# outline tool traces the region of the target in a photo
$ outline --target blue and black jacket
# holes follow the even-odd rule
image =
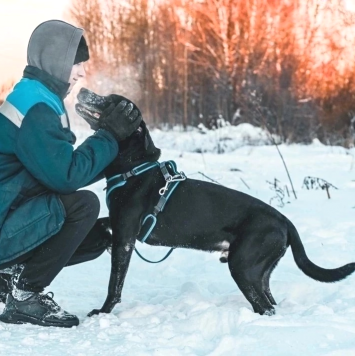
[[[75,136],[70,129],[69,120],[64,107],[63,101],[69,85],[59,80],[42,70],[32,66],[27,66],[22,79],[17,83],[0,108],[0,266],[31,250],[59,231],[65,221],[65,211],[59,198],[60,194],[69,194],[103,177],[102,172],[118,154],[118,143],[108,131],[100,130],[86,140],[74,150]]]

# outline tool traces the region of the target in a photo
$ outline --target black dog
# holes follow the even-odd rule
[[[336,269],[325,269],[317,266],[308,259],[296,228],[285,216],[264,202],[241,192],[199,180],[187,179],[177,186],[162,213],[158,214],[156,225],[146,242],[151,245],[187,248],[208,251],[228,251],[228,265],[233,278],[244,295],[257,313],[271,315],[275,313],[274,307],[276,303],[270,291],[269,280],[271,273],[290,244],[297,266],[309,277],[322,282],[335,282],[343,279],[355,271],[355,262]],[[101,309],[92,311],[89,315],[111,312],[115,305],[121,301],[121,293],[136,238],[140,233],[143,219],[152,212],[160,197],[159,190],[167,184],[158,166],[143,173],[129,178],[125,184],[111,191],[109,199],[109,214],[112,231],[112,264],[107,298]],[[158,161],[161,151],[155,147],[144,121],[140,128],[127,139],[119,143],[119,154],[105,172],[107,179],[128,172],[144,163]],[[100,114],[111,101],[115,102],[116,95],[101,97],[83,88],[78,96],[77,112],[84,118],[94,119],[96,113]]]

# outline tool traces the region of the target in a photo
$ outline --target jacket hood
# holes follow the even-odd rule
[[[60,20],[50,20],[40,24],[33,32],[30,38],[27,51],[27,61],[29,65],[39,68],[63,82],[68,83],[79,43],[84,31],[82,29]]]

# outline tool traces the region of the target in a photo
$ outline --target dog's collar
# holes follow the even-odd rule
[[[109,196],[113,190],[126,184],[128,178],[139,175],[155,167],[159,166],[159,162],[155,161],[153,162],[148,162],[138,166],[132,169],[132,170],[122,174],[119,174],[109,178],[107,181],[107,185],[106,200],[107,206],[108,204],[108,200]]]
[[[159,166],[162,173],[167,184],[159,190],[160,197],[170,196],[170,192],[168,192],[168,188],[171,183],[182,181],[186,179],[184,172],[177,173],[177,169],[175,161],[169,160],[171,161],[163,162],[159,163],[158,161],[144,163],[123,174],[119,174],[109,178],[107,181],[106,194],[106,203],[109,207],[109,198],[112,191],[126,184],[128,178],[133,176],[137,176],[155,167]],[[169,168],[173,172],[174,176],[169,173]],[[156,208],[161,206],[162,202],[159,202]],[[160,212],[165,204],[160,208]]]

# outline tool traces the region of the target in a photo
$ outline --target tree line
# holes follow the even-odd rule
[[[90,47],[89,76],[90,86],[102,94],[118,93],[134,100],[140,108],[146,121],[152,125],[167,126],[180,125],[185,128],[190,125],[195,126],[201,123],[208,127],[215,125],[218,118],[223,118],[233,124],[248,122],[257,126],[267,127],[270,132],[278,135],[286,142],[310,142],[315,136],[325,143],[349,146],[354,142],[355,92],[353,55],[354,41],[352,34],[355,24],[355,16],[344,8],[344,2],[340,0],[201,0],[192,2],[187,0],[128,0],[124,1],[106,0],[72,0],[67,18],[83,28]]]

